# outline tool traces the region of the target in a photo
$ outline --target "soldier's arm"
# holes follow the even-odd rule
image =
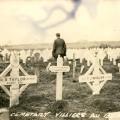
[[[66,57],[66,44],[64,40],[64,45],[65,55]]]
[[[56,39],[53,44],[52,56],[53,54],[53,57],[56,49]]]

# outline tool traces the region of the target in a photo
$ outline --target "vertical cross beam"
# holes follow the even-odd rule
[[[117,59],[113,58],[113,65],[116,65],[116,60]]]
[[[87,66],[90,66],[90,60],[87,60]]]
[[[119,72],[120,74],[120,63],[118,63]]]
[[[19,57],[16,52],[12,52],[10,60],[10,65],[11,63],[12,70],[10,74],[10,76],[14,78],[15,77],[19,77]],[[14,105],[18,105],[19,103],[19,85],[20,84],[16,83],[12,85],[11,84],[10,91],[11,94],[10,99],[10,107],[12,107]]]
[[[100,65],[103,66],[103,59],[100,59]]]
[[[99,59],[96,57],[98,56],[95,56],[93,66],[94,64],[94,69],[93,73],[94,75],[98,75],[101,74],[100,71],[99,67],[100,69]]]
[[[75,57],[75,53],[73,53],[73,80],[75,77],[75,72],[76,62]]]
[[[63,73],[62,72],[58,72],[57,74],[56,87],[56,100],[62,100],[62,86],[63,82],[62,84],[63,80]],[[57,67],[59,67],[63,66],[63,58],[59,56],[58,55],[57,63]]]
[[[100,83],[97,79],[96,81],[94,81],[92,86],[90,85],[88,86],[91,86],[93,93],[93,95],[100,94],[101,86],[100,87]],[[93,64],[94,64],[94,68],[93,75],[98,75],[98,76],[101,74],[100,69],[100,65],[99,60],[96,55],[95,57],[94,61],[95,60]]]

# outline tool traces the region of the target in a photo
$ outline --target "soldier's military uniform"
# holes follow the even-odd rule
[[[64,40],[60,38],[58,38],[54,41],[52,54],[55,59],[57,59],[58,55],[60,55],[62,57],[66,56],[66,44]]]

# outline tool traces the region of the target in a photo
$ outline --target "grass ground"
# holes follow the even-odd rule
[[[63,87],[63,100],[61,101],[56,102],[55,99],[56,74],[55,73],[47,72],[45,68],[47,65],[47,63],[40,68],[40,74],[39,79],[37,84],[33,84],[29,85],[25,91],[24,91],[20,97],[20,104],[11,108],[10,111],[11,113],[24,112],[39,112],[37,113],[43,112],[41,113],[47,112],[51,112],[51,114],[45,118],[43,117],[33,118],[35,117],[11,117],[11,120],[62,120],[88,120],[94,120],[93,118],[90,119],[89,116],[92,113],[99,113],[101,116],[101,120],[105,120],[106,119],[102,117],[106,112],[111,112],[120,111],[120,75],[116,73],[118,72],[118,70],[117,66],[114,66],[111,62],[106,59],[104,61],[104,68],[106,72],[112,73],[113,77],[113,79],[112,80],[107,82],[102,89],[100,95],[94,95],[93,97],[91,89],[88,87],[86,83],[81,83],[81,85],[78,81],[78,78],[80,74],[80,64],[79,62],[77,63],[75,79],[72,78],[72,64],[71,67],[71,71],[67,73],[64,74]],[[59,113],[60,112],[73,113],[86,112],[88,113],[86,117],[84,118],[59,118],[55,117],[55,113]],[[4,107],[9,106],[9,98],[1,89],[0,102],[0,107]],[[30,68],[23,65],[24,68],[28,73],[33,74],[33,71],[29,69]],[[90,68],[86,67],[85,67],[84,73]],[[96,120],[100,120],[99,119],[94,119]]]

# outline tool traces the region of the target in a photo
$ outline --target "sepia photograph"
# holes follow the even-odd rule
[[[120,120],[120,0],[0,0],[0,120]]]

